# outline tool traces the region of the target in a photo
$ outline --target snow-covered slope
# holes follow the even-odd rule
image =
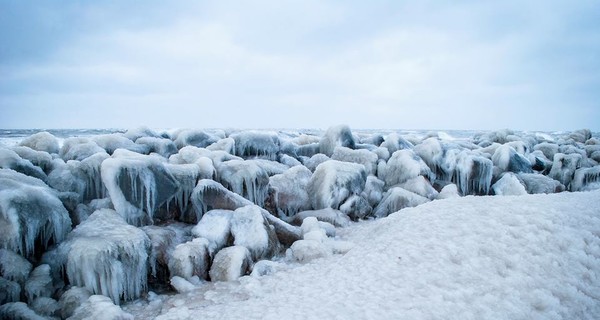
[[[138,318],[177,319],[469,319],[600,319],[600,191],[589,192],[497,197],[467,197],[433,201],[415,208],[407,208],[382,219],[354,224],[338,231],[338,237],[354,243],[354,247],[344,255],[333,255],[302,264],[273,263],[274,273],[260,277],[245,276],[234,282],[207,283],[188,293],[171,296],[150,295],[150,302],[139,301],[123,307]]]

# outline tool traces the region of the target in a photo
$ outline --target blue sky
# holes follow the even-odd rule
[[[0,1],[0,128],[128,128],[144,125],[157,128],[179,127],[300,128],[323,128],[345,122],[353,128],[571,130],[585,127],[600,132],[600,1],[182,1]]]

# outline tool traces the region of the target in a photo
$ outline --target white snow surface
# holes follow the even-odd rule
[[[600,319],[600,190],[590,192],[528,195],[509,197],[467,197],[438,200],[413,208],[405,209],[379,220],[361,222],[338,230],[338,237],[356,245],[346,253],[318,258],[305,264],[293,264],[263,277],[242,277],[238,281],[202,286],[191,292],[172,296],[159,296],[161,304],[139,302],[125,307],[125,311],[132,313],[136,318],[177,319],[281,319],[283,315],[288,319]]]

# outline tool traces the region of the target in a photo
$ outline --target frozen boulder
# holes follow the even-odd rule
[[[97,143],[92,140],[88,138],[78,137],[66,138],[61,148],[59,154],[62,159],[66,161],[71,160],[78,160],[80,161],[88,157],[97,153],[106,153],[106,150],[100,147]]]
[[[231,210],[214,209],[209,211],[203,215],[201,219],[192,230],[192,236],[200,238],[205,238],[209,243],[208,247],[211,255],[212,256],[221,249],[232,244],[231,226],[231,222],[233,211]]]
[[[529,194],[535,194],[546,193],[544,194],[561,192],[565,190],[565,186],[558,181],[547,176],[540,174],[531,174],[521,173],[516,176],[524,184],[526,189]]]
[[[210,274],[211,281],[233,281],[249,273],[252,267],[252,260],[251,255],[247,248],[243,246],[232,246],[223,249],[218,252],[214,258],[209,274]]]
[[[600,189],[600,166],[597,166],[589,168],[582,168],[575,170],[574,177],[571,183],[571,191],[589,191],[593,190]]]
[[[379,218],[387,216],[392,213],[408,207],[414,207],[426,203],[430,201],[429,199],[404,189],[400,187],[393,187],[386,192],[378,206],[373,210],[373,215]]]
[[[559,152],[559,148],[558,144],[554,143],[547,142],[543,142],[534,146],[533,149],[537,151],[538,150],[543,153],[544,157],[548,159],[553,159],[555,154]]]
[[[67,211],[58,197],[55,191],[51,189],[42,181],[8,169],[0,169],[0,247],[13,251],[26,257],[30,257],[37,253],[43,252],[52,244],[56,244],[62,241],[71,229],[71,220]]]
[[[38,151],[25,146],[19,146],[11,148],[18,156],[24,160],[30,161],[34,166],[41,168],[44,173],[48,174],[52,167],[53,159],[52,155],[44,151]]]
[[[219,140],[216,142],[206,147],[206,149],[213,151],[223,151],[229,154],[234,154],[235,152],[235,140],[232,138],[228,137]]]
[[[569,133],[568,138],[580,143],[584,143],[589,139],[591,138],[591,131],[588,129],[580,129],[582,130],[577,130]]]
[[[17,282],[9,280],[3,277],[0,277],[0,305],[12,302],[16,302],[20,301],[21,294],[22,288],[21,290],[21,285]],[[0,317],[1,319],[5,319],[3,318]]]
[[[187,146],[191,146],[195,147],[204,148],[218,141],[219,137],[208,132],[201,130],[187,129],[178,133],[177,137],[174,142],[177,148],[180,149]]]
[[[150,149],[149,146],[135,143],[131,140],[125,137],[119,133],[110,134],[94,136],[92,140],[96,142],[96,144],[105,150],[108,154],[112,154],[118,149],[123,149],[131,151],[136,153],[143,154],[148,154]]]
[[[456,185],[454,184],[448,184],[442,188],[437,197],[437,199],[445,199],[459,197],[458,189]]]
[[[552,167],[548,176],[558,181],[564,185],[568,188],[574,175],[576,170],[580,167],[580,164],[582,160],[582,156],[576,153],[570,154],[557,153],[554,157]]]
[[[0,276],[6,279],[11,280],[23,285],[27,279],[32,269],[32,264],[26,259],[12,251],[4,249],[0,249]]]
[[[492,157],[493,164],[499,168],[503,172],[507,171],[515,173],[521,173],[519,172],[529,173],[533,172],[531,163],[528,159],[519,153],[512,147],[506,144],[499,147],[495,152]]]
[[[492,189],[495,195],[505,196],[516,195],[522,195],[527,194],[525,187],[519,180],[516,175],[510,172],[507,172],[495,183],[492,185]]]
[[[0,146],[0,169],[11,169],[29,176],[37,178],[43,181],[47,181],[47,176],[45,172],[39,167],[35,166],[28,160],[23,159],[14,151],[9,149],[5,149]]]
[[[364,188],[366,181],[366,174],[364,166],[359,164],[331,160],[321,164],[317,167],[308,184],[308,191],[313,209],[333,208],[337,209],[352,195],[360,195]]]
[[[304,160],[304,165],[312,172],[314,172],[318,166],[319,165],[329,160],[330,160],[330,158],[324,154],[321,153],[317,153],[305,161]]]
[[[291,253],[294,259],[300,262],[304,263],[312,261],[312,260],[329,256],[331,254],[331,250],[322,242],[317,240],[299,240],[294,242],[290,248]]]
[[[389,133],[385,138],[384,142],[382,142],[380,146],[388,149],[390,155],[399,150],[412,149],[415,145],[397,133]]]
[[[160,138],[161,136],[153,130],[147,127],[143,126],[141,127],[134,128],[132,129],[128,129],[124,134],[123,132],[123,137],[124,137],[132,141],[136,141],[140,138],[146,137],[155,138]]]
[[[82,304],[74,312],[72,316],[67,319],[72,320],[100,319],[113,320],[133,320],[134,318],[130,313],[125,312],[117,305],[115,305],[111,299],[102,295],[92,295]]]
[[[114,303],[119,304],[121,299],[132,300],[137,298],[147,290],[147,272],[148,254],[151,244],[149,238],[142,230],[130,225],[118,214],[114,210],[103,209],[93,213],[88,219],[76,227],[71,233],[68,240],[62,243],[58,248],[58,257],[64,265],[69,282],[73,285],[87,288],[94,294],[101,294],[110,298]]]
[[[274,175],[269,178],[269,186],[274,190],[273,199],[278,216],[283,217],[288,217],[293,215],[300,211],[306,210],[310,209],[310,199],[307,190],[308,184],[312,175],[311,171],[302,165],[298,165],[287,170],[281,174]]]
[[[340,206],[339,210],[345,214],[351,219],[355,221],[364,218],[370,214],[372,210],[372,206],[369,203],[363,196],[356,195],[352,195]]]
[[[204,178],[210,178],[213,176],[214,168],[210,159],[204,157],[199,159],[197,163],[187,164],[164,164],[165,168],[171,175],[177,183],[179,187],[176,192],[167,202],[167,207],[169,210],[173,210],[178,217],[178,220],[187,223],[197,223],[197,219],[196,214],[192,207],[191,198],[192,193],[199,179]],[[200,163],[204,161],[208,161],[205,165]]]
[[[376,174],[378,155],[368,150],[360,149],[362,150],[354,150],[344,147],[336,147],[331,157],[332,160],[336,160],[346,162],[361,164],[365,167],[367,174],[372,175]]]
[[[291,222],[297,225],[301,225],[306,218],[313,217],[320,221],[327,222],[337,227],[343,227],[348,226],[351,222],[350,218],[345,214],[339,210],[334,209],[330,208],[326,208],[318,210],[310,210],[299,212],[292,218]]]
[[[431,181],[435,180],[435,175],[423,160],[411,149],[405,149],[394,152],[388,161],[383,173],[378,171],[379,178],[383,180],[388,188],[405,182],[420,175],[427,177]]]
[[[38,314],[27,306],[27,304],[20,302],[13,302],[0,305],[0,319],[21,320],[47,320],[47,318]]]
[[[266,221],[260,208],[254,205],[237,208],[232,215],[231,222],[231,231],[234,241],[234,245],[247,247],[254,262],[264,258],[270,257],[278,251],[280,245],[276,233]]]
[[[171,277],[176,276],[186,279],[190,279],[194,276],[197,276],[202,279],[207,279],[210,263],[209,241],[203,238],[196,238],[192,240],[176,246],[175,250],[171,253],[168,264]]]
[[[493,173],[493,162],[481,155],[467,151],[462,151],[458,156],[457,163],[453,179],[457,186],[461,195],[488,195]]]
[[[137,144],[144,146],[148,151],[148,153],[156,153],[166,158],[170,157],[171,155],[176,154],[178,150],[175,144],[172,140],[163,138],[151,137],[141,137],[133,141]]]
[[[454,172],[454,169],[456,165],[456,157],[459,147],[455,145],[445,142],[443,142],[436,138],[428,138],[421,143],[416,145],[414,148],[415,153],[421,157],[421,158],[434,173],[437,179],[445,181],[450,181]]]
[[[321,139],[319,143],[319,152],[326,155],[330,157],[333,153],[336,147],[346,147],[354,150],[356,142],[354,138],[350,129],[347,125],[339,125],[332,127],[328,128],[324,135]]]
[[[176,246],[187,241],[190,237],[188,232],[186,232],[186,228],[176,223],[163,226],[146,226],[141,228],[146,234],[150,240],[151,246],[149,257],[150,274],[155,278],[162,280],[168,280],[168,268],[169,258]]]
[[[42,264],[37,267],[30,273],[29,277],[25,283],[24,288],[25,294],[29,303],[39,297],[51,297],[54,292],[53,281],[50,272],[50,266],[46,264]]]
[[[73,286],[63,293],[59,299],[60,313],[61,318],[64,319],[71,317],[77,308],[87,301],[92,294],[88,289],[75,286]]]
[[[422,176],[417,176],[406,181],[398,185],[399,187],[417,194],[432,200],[436,198],[438,194],[437,190],[436,190],[426,178]]]
[[[263,206],[268,192],[269,176],[267,172],[257,163],[253,161],[236,160],[232,160],[221,163],[217,167],[217,173],[219,182],[226,188],[260,206]]]
[[[45,131],[36,133],[22,140],[19,144],[21,146],[25,146],[37,151],[41,151],[46,152],[50,154],[59,154],[59,145],[58,140],[55,136],[48,132]]]
[[[34,300],[30,303],[31,309],[35,311],[39,315],[47,317],[58,317],[60,314],[60,307],[59,303],[55,300],[49,297],[39,297]]]
[[[285,268],[285,264],[279,262],[268,260],[260,260],[254,264],[252,269],[251,276],[255,277],[259,277],[267,275],[273,274],[279,270],[283,269]]]
[[[102,162],[101,171],[102,180],[109,194],[115,209],[128,223],[139,226],[152,223],[156,210],[179,192],[180,185],[170,172],[166,169],[164,164],[157,157],[141,155],[125,152],[115,154]]]
[[[375,176],[371,175],[367,177],[364,190],[363,189],[362,197],[366,199],[371,207],[375,207],[381,200],[383,196],[383,193],[385,182],[379,179]]]
[[[230,136],[235,142],[235,155],[246,159],[249,158],[265,158],[271,160],[277,160],[277,154],[280,149],[280,143],[278,135],[274,132],[254,131],[245,131],[232,134]]]

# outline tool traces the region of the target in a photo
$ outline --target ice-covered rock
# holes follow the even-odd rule
[[[71,229],[71,221],[67,211],[57,196],[56,192],[51,189],[41,180],[7,169],[0,169],[0,247],[13,251],[26,257],[32,257],[35,252],[40,253],[46,250],[49,245],[60,243]]]
[[[421,176],[417,176],[406,181],[398,185],[399,187],[417,194],[432,200],[436,198],[438,194],[438,192],[425,177]]]
[[[211,255],[212,256],[221,249],[232,244],[231,226],[231,222],[233,211],[231,210],[214,209],[209,211],[203,215],[201,219],[196,226],[192,229],[192,235],[195,237],[207,239],[209,243],[208,247]]]
[[[121,299],[131,300],[139,297],[147,289],[147,272],[148,254],[151,244],[149,238],[142,230],[130,225],[118,214],[114,210],[103,209],[93,213],[88,219],[79,225],[69,234],[69,238],[58,247],[58,257],[66,268],[66,272],[69,282],[73,285],[87,288],[94,294],[101,294],[108,297],[118,305]]]
[[[318,165],[309,182],[307,191],[310,197],[313,209],[333,208],[337,210],[344,201],[352,195],[360,195],[364,188],[366,181],[366,174],[364,166],[359,164],[331,160]]]
[[[247,248],[243,246],[230,246],[232,247],[227,247],[219,251],[215,256],[209,273],[210,275],[211,281],[231,281],[236,280],[240,277],[249,273],[252,267],[252,260],[251,255]]]
[[[54,292],[53,281],[50,272],[50,266],[47,264],[42,264],[32,270],[24,286],[25,295],[30,303],[39,297],[51,297]]]
[[[55,300],[49,297],[39,297],[34,300],[30,303],[31,309],[35,311],[37,314],[48,317],[58,317],[60,312],[60,307],[59,303]]]
[[[566,189],[565,186],[558,181],[547,176],[540,174],[531,174],[521,173],[517,175],[519,180],[523,182],[527,191],[529,194],[552,193],[562,192]]]
[[[319,152],[328,156],[332,155],[336,147],[346,147],[354,150],[356,143],[350,128],[346,125],[337,125],[339,126],[330,127],[325,133],[321,139],[319,143]]]
[[[329,160],[330,160],[330,158],[324,154],[321,153],[317,153],[305,161],[304,160],[304,165],[312,172],[314,172],[318,166],[319,165]]]
[[[187,280],[181,277],[177,276],[173,276],[170,280],[170,284],[177,292],[182,293],[189,292],[194,290],[197,288],[194,284]]]
[[[129,129],[124,133],[123,134],[124,137],[132,141],[136,141],[141,138],[145,137],[156,138],[161,138],[161,137],[157,132],[147,127],[143,126],[141,127],[140,127]]]
[[[245,160],[248,162],[252,162],[256,164],[260,167],[266,172],[268,176],[272,176],[277,174],[281,174],[289,169],[290,167],[284,164],[275,161],[263,159],[254,159],[250,160]]]
[[[141,137],[133,141],[137,144],[144,146],[148,151],[148,153],[156,153],[166,158],[170,157],[171,155],[176,154],[178,150],[175,144],[172,140],[164,138],[152,137]]]
[[[600,166],[596,166],[589,168],[581,168],[576,170],[570,187],[571,191],[589,191],[597,189],[600,189]]]
[[[88,138],[80,137],[72,137],[64,140],[63,144],[59,152],[60,157],[65,161],[72,160],[78,160],[80,161],[88,157],[97,153],[104,153],[107,151],[100,147],[97,143],[92,140]]]
[[[119,133],[110,134],[94,136],[92,139],[99,146],[104,149],[107,153],[112,154],[118,149],[125,149],[136,153],[143,154],[149,154],[150,147],[146,145],[133,143],[135,142],[125,137]]]
[[[77,308],[87,301],[92,294],[88,289],[81,287],[73,286],[62,294],[58,302],[60,307],[60,315],[62,319],[65,319],[71,317]]]
[[[178,224],[168,224],[170,225],[158,226],[146,226],[141,228],[146,234],[150,240],[151,246],[149,257],[149,263],[151,274],[154,277],[160,280],[164,280],[168,279],[168,265],[172,251],[174,250],[176,246],[187,241],[190,237],[188,232],[185,231],[190,230]]]
[[[196,238],[191,241],[177,245],[170,255],[168,264],[171,277],[176,276],[186,279],[190,279],[194,276],[197,276],[202,279],[207,279],[210,263],[209,240],[202,238]]]
[[[256,161],[232,160],[221,163],[217,167],[217,174],[219,182],[226,188],[262,207],[267,196],[269,180],[269,175]]]
[[[371,175],[367,177],[364,190],[363,189],[362,197],[366,199],[371,207],[376,206],[381,200],[383,196],[383,192],[385,184],[385,182],[379,179],[375,176]]]
[[[197,219],[196,214],[192,207],[191,200],[191,195],[198,181],[204,178],[212,178],[214,174],[214,168],[211,160],[205,157],[201,157],[196,163],[188,164],[164,164],[166,170],[170,173],[177,183],[179,187],[176,192],[167,202],[167,209],[176,210],[178,213],[178,220],[187,223],[197,223]]]
[[[0,276],[0,305],[12,302],[16,302],[20,301],[21,292],[22,292],[21,286],[18,282],[12,281]]]
[[[376,173],[378,157],[377,154],[367,150],[354,150],[344,147],[336,147],[331,157],[332,160],[338,160],[340,161],[361,164],[365,167],[367,174],[372,175]]]
[[[256,157],[265,158],[271,160],[277,160],[277,154],[280,149],[280,143],[278,135],[274,132],[252,131],[236,132],[230,136],[235,142],[235,155],[245,158],[252,158]]]
[[[246,247],[249,251],[254,262],[255,261],[269,257],[276,253],[279,249],[280,245],[277,236],[275,232],[266,221],[260,208],[254,205],[237,208],[232,215],[231,222],[231,231],[234,241],[234,245]]]
[[[43,181],[47,181],[47,176],[45,172],[39,167],[35,166],[28,160],[22,159],[14,150],[7,149],[0,147],[0,169],[11,169],[29,176],[37,178]]]
[[[460,197],[457,186],[456,185],[451,183],[443,187],[439,193],[437,197],[437,199],[445,199],[457,197]]]
[[[439,139],[433,138],[428,138],[421,143],[415,146],[414,150],[434,173],[437,179],[445,181],[450,181],[454,172],[454,169],[456,165],[456,158],[459,148],[455,145],[440,141]]]
[[[310,209],[310,199],[307,190],[308,184],[313,173],[303,165],[298,165],[287,170],[281,174],[274,175],[269,178],[269,185],[274,191],[274,203],[277,211],[277,215],[281,217],[288,217],[293,215],[300,211],[306,210]]]
[[[533,147],[534,150],[538,150],[543,153],[544,156],[548,159],[553,159],[555,154],[559,152],[559,148],[558,144],[554,143],[547,142],[543,142],[538,144]]]
[[[569,133],[568,138],[580,143],[584,143],[593,136],[591,136],[591,131],[588,129],[580,129],[582,130],[577,130]]]
[[[232,138],[228,137],[219,140],[216,142],[206,147],[206,149],[213,151],[223,151],[229,154],[234,154],[235,152],[235,140]]]
[[[415,146],[410,142],[406,139],[397,133],[390,133],[385,137],[385,141],[381,143],[381,147],[387,148],[390,154],[392,154],[399,150],[411,149]]]
[[[44,173],[48,174],[52,168],[53,159],[52,155],[44,151],[37,151],[28,147],[24,146],[18,146],[11,149],[20,157],[25,160],[30,161],[33,165],[42,169]]]
[[[350,218],[345,214],[339,210],[334,209],[330,208],[326,208],[318,210],[309,210],[300,212],[293,216],[291,220],[294,224],[298,225],[302,224],[305,219],[309,217],[313,217],[320,221],[327,222],[337,227],[343,227],[348,226],[351,222]]]
[[[522,195],[527,194],[525,187],[520,181],[514,173],[510,172],[505,172],[499,180],[492,185],[492,189],[495,195],[505,196],[516,195]]]
[[[580,167],[580,164],[582,160],[582,156],[577,153],[569,154],[557,153],[554,157],[552,167],[548,176],[558,181],[568,188],[574,175],[576,170]]]
[[[423,160],[411,149],[405,149],[394,152],[388,161],[383,173],[378,171],[378,177],[384,181],[387,188],[403,183],[410,179],[414,178],[420,175],[427,177],[431,181],[435,180],[435,175]]]
[[[25,146],[37,151],[41,151],[46,152],[50,154],[59,154],[59,146],[58,139],[53,135],[49,132],[43,131],[34,134],[22,140],[19,144],[21,146]]]
[[[27,279],[32,269],[32,264],[28,260],[24,258],[20,255],[12,251],[4,249],[0,249],[0,276],[9,280],[11,280],[23,285]]]
[[[369,215],[372,211],[372,207],[369,203],[367,199],[361,195],[352,195],[340,206],[339,210],[355,221],[363,218]]]
[[[219,137],[212,134],[208,132],[201,130],[190,129],[186,129],[178,133],[176,138],[174,142],[178,149],[188,146],[203,148],[208,146],[218,141]]]
[[[89,319],[108,320],[133,320],[134,318],[130,313],[125,312],[117,305],[115,305],[111,299],[102,295],[92,295],[82,304],[75,310],[72,316],[67,319],[70,320],[85,320]]]
[[[467,151],[462,151],[458,156],[453,180],[456,184],[461,195],[488,195],[491,183],[493,171],[493,162],[490,160],[478,154]]]
[[[260,260],[254,264],[252,269],[251,276],[255,277],[259,277],[272,274],[286,267],[285,264],[279,262],[268,260]]]
[[[290,248],[291,253],[294,259],[300,262],[304,263],[312,261],[312,260],[329,256],[331,254],[331,250],[322,242],[317,240],[299,240],[294,242]]]
[[[492,157],[493,164],[498,167],[502,171],[508,171],[516,173],[524,172],[525,173],[533,173],[532,166],[529,160],[521,154],[517,152],[514,148],[507,144],[506,144],[499,147],[494,153]]]
[[[22,302],[13,302],[0,305],[0,319],[21,320],[47,320],[47,318],[37,314],[24,303]]]
[[[103,161],[101,168],[101,176],[115,209],[127,222],[138,226],[152,223],[156,210],[179,192],[179,184],[170,172],[166,169],[164,164],[157,157],[135,154],[127,152],[116,152],[112,157]]]
[[[373,215],[379,218],[387,216],[392,213],[408,207],[414,207],[426,203],[430,201],[429,199],[412,192],[404,189],[400,187],[393,187],[384,194],[383,198],[377,207],[373,211]]]

